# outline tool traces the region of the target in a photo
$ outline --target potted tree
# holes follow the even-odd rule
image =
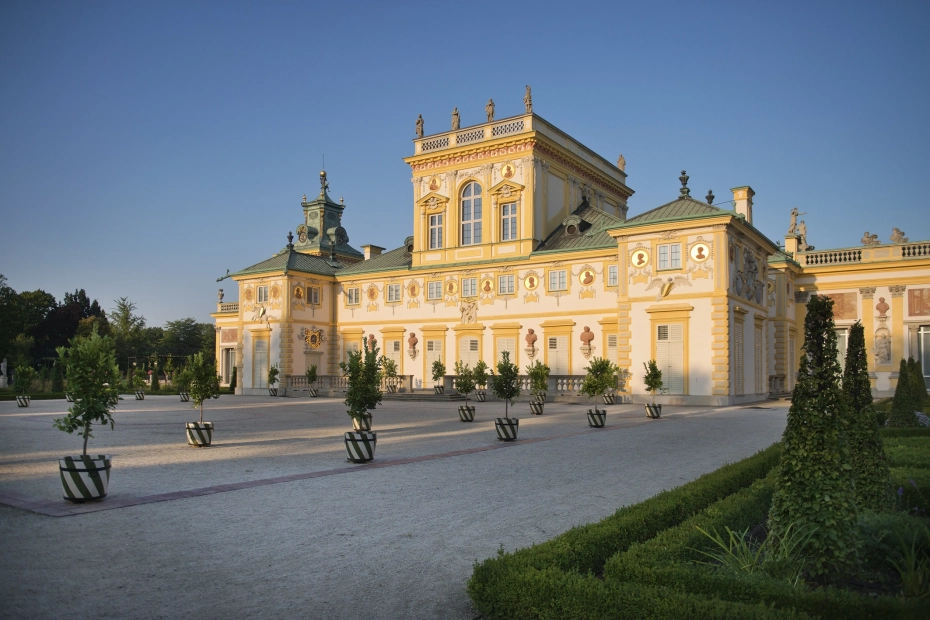
[[[74,404],[69,408],[66,416],[55,419],[53,423],[56,428],[70,434],[76,432],[84,438],[82,455],[68,456],[58,460],[64,499],[75,502],[100,499],[107,495],[112,456],[103,454],[87,455],[88,439],[92,437],[91,425],[109,423],[112,430],[114,422],[111,411],[117,405],[119,397],[119,372],[116,362],[115,344],[111,337],[99,335],[95,326],[91,336],[72,339],[70,348],[58,347],[57,352],[68,381],[69,389],[74,397]]]
[[[550,368],[538,360],[527,366],[526,370],[530,383],[530,390],[534,397],[530,404],[532,414],[540,415],[543,414],[543,406],[546,400],[546,392],[548,385],[548,380],[550,373]]]
[[[136,368],[133,373],[131,379],[131,386],[134,391],[136,400],[144,400],[145,395],[144,391],[145,379],[145,372],[140,368]]]
[[[174,382],[178,392],[181,402],[190,402],[190,389],[192,378],[192,374],[189,366],[185,366],[176,374]]]
[[[441,383],[445,374],[446,370],[445,366],[441,360],[435,360],[432,365],[432,379],[435,383],[434,388],[435,394],[440,395],[444,394],[444,385]]]
[[[398,375],[398,369],[395,361],[385,356],[381,356],[380,361],[383,376],[385,380],[385,385],[389,393],[397,393],[397,388],[396,379]]]
[[[378,356],[378,348],[373,343],[364,350],[349,353],[348,362],[340,362],[340,367],[347,380],[347,395],[344,402],[348,408],[347,413],[352,418],[354,430],[344,434],[347,457],[350,462],[366,462],[373,459],[376,445],[376,433],[370,431],[371,423],[371,411],[382,401],[381,382],[381,373]]]
[[[276,365],[273,365],[269,368],[268,375],[269,396],[277,396],[277,388],[274,386],[278,383],[279,370]]]
[[[595,357],[585,369],[587,373],[580,389],[579,393],[592,397],[594,401],[594,410],[589,409],[587,414],[590,427],[604,428],[606,420],[606,410],[598,410],[597,405],[599,396],[603,397],[615,384],[616,380],[617,367],[608,359]]]
[[[649,360],[648,363],[644,362],[644,367],[646,370],[644,377],[644,382],[648,391],[652,392],[652,404],[645,404],[647,417],[654,419],[661,417],[662,404],[655,404],[655,398],[656,392],[663,390],[662,372],[658,367],[655,360]]]
[[[474,371],[469,368],[468,364],[464,363],[461,360],[456,362],[455,367],[456,377],[454,382],[454,386],[457,391],[465,396],[465,405],[458,408],[461,421],[466,422],[474,421],[475,407],[468,405],[468,396],[475,388]]]
[[[28,407],[31,401],[31,396],[27,395],[27,392],[30,391],[36,376],[35,370],[30,366],[24,364],[19,366],[15,370],[14,384],[16,391],[20,393],[16,397],[17,403],[19,407]]]
[[[491,388],[494,395],[505,401],[505,417],[494,419],[498,438],[505,441],[512,441],[517,438],[519,418],[509,418],[509,405],[512,399],[520,396],[520,380],[518,367],[509,360],[509,351],[502,351],[501,360],[497,365],[497,375],[490,378]]]
[[[475,396],[477,402],[485,402],[487,393],[486,389],[489,376],[489,367],[483,360],[479,360],[472,372],[476,387]]]
[[[203,447],[211,445],[214,426],[212,422],[203,422],[203,402],[208,399],[220,397],[219,377],[213,363],[205,361],[202,353],[198,353],[191,357],[186,370],[190,373],[189,393],[194,407],[200,409],[200,422],[186,422],[186,432],[189,445],[197,447]]]
[[[307,379],[308,385],[308,393],[310,397],[318,397],[318,390],[314,386],[314,385],[318,379],[317,372],[317,365],[310,365],[305,374]]]

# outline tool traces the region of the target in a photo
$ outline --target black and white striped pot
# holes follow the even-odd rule
[[[79,455],[77,456],[67,456],[59,460],[60,474],[64,499],[75,502],[81,502],[100,499],[106,496],[108,487],[111,465],[111,455]]]
[[[314,388],[308,388],[308,395],[311,397],[317,397],[318,395],[318,390]]]
[[[615,403],[615,396],[612,394],[604,394],[603,397],[603,401],[605,405],[614,405]]]
[[[589,426],[597,428],[604,428],[606,421],[606,411],[596,410],[592,410],[588,409],[587,415]]]
[[[498,438],[504,441],[514,441],[517,437],[519,422],[519,418],[511,418],[495,418],[495,425]]]
[[[203,447],[211,445],[214,426],[213,422],[188,422],[186,425],[186,432],[189,445],[197,447]]]
[[[145,395],[143,391],[139,390],[135,391],[135,399],[138,400],[144,400]]]
[[[353,429],[356,431],[370,431],[371,425],[372,416],[369,414],[362,417],[361,419],[357,418],[353,418]]]
[[[389,384],[386,386],[389,393],[396,393],[397,391],[397,386],[394,384]]]
[[[17,404],[20,407],[28,407],[31,401],[31,396],[20,396],[16,396]]]
[[[444,386],[438,385],[433,387],[436,395],[440,395],[444,394]]]
[[[487,394],[486,391],[476,391],[475,393],[475,397],[477,402],[486,402],[486,398]]]
[[[182,393],[179,393],[180,401],[183,402],[188,402],[190,401],[190,397],[189,393],[184,392],[180,392]]]
[[[68,393],[65,394],[66,400],[68,402],[74,402],[74,398],[72,394]]]
[[[277,396],[278,389],[276,388],[269,388],[269,395],[275,397],[273,396]]]
[[[534,402],[543,403],[545,403],[547,395],[546,392],[540,392],[540,393],[534,396]]]
[[[464,422],[472,422],[474,419],[475,407],[471,406],[459,406],[458,408],[461,421]]]
[[[542,415],[544,408],[544,402],[530,402],[531,413],[535,415]]]
[[[351,432],[345,432],[344,436],[347,455],[348,460],[353,462],[360,463],[369,461],[373,459],[376,445],[376,433],[369,431],[355,431]]]
[[[654,419],[660,418],[662,409],[662,404],[645,404],[646,412],[647,417]]]

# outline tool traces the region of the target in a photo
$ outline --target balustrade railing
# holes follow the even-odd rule
[[[925,257],[930,256],[930,242],[923,242],[925,243],[909,244],[902,246],[902,257],[907,258]]]
[[[861,262],[862,251],[857,249],[846,250],[828,251],[807,253],[803,255],[804,259],[806,265],[821,265],[830,264],[853,263]]]
[[[228,303],[219,303],[219,312],[224,313],[238,313],[239,309],[239,302],[232,302]]]
[[[347,377],[340,375],[319,375],[314,387],[324,395],[333,392],[347,392]],[[287,375],[286,380],[286,395],[295,395],[307,392],[310,386],[305,375]],[[387,384],[392,383],[400,390],[412,391],[413,375],[400,375],[393,378],[382,378],[381,390],[387,391]]]

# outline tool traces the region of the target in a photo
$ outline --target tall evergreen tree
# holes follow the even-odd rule
[[[928,401],[928,395],[921,363],[910,356],[908,360],[909,379],[912,391],[912,399],[915,405],[915,410],[921,411]]]
[[[804,546],[803,553],[809,559],[812,574],[823,577],[837,570],[842,571],[856,560],[855,524],[857,517],[854,486],[845,434],[849,411],[849,407],[839,385],[840,369],[832,309],[834,303],[829,298],[814,295],[807,305],[804,349],[783,439],[784,448],[777,474],[776,486],[769,518],[770,535],[783,539],[792,531],[811,531],[811,535]]]
[[[889,466],[874,411],[868,369],[863,326],[857,321],[850,329],[847,347],[842,387],[850,409],[849,423],[846,433],[850,454],[850,462],[855,483],[857,506],[860,510],[865,509],[878,511],[887,507],[892,497]]]
[[[897,384],[892,402],[891,412],[887,424],[891,427],[915,427],[920,425],[914,411],[918,405],[914,401],[914,392],[911,379],[911,368],[903,358],[900,362]]]

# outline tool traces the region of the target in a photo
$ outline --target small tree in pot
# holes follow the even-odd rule
[[[54,420],[54,427],[70,434],[77,432],[83,437],[83,454],[76,456],[67,456],[59,460],[60,475],[65,499],[78,502],[106,497],[111,465],[110,455],[87,455],[88,439],[92,437],[91,428],[93,424],[109,424],[113,428],[114,422],[111,411],[118,404],[120,378],[116,360],[115,345],[112,338],[99,335],[95,326],[91,336],[73,339],[69,348],[59,347],[57,351],[61,365],[66,375],[70,392],[74,398],[74,404],[70,407],[66,416]]]
[[[432,365],[432,379],[435,383],[434,388],[435,394],[440,395],[444,393],[444,385],[441,383],[445,375],[446,370],[445,366],[441,360],[435,360]]]
[[[310,397],[318,397],[318,392],[314,385],[318,379],[317,370],[317,365],[310,365],[305,374],[308,384],[308,393]]]
[[[661,416],[662,404],[655,404],[655,396],[657,391],[661,391],[663,387],[662,371],[659,369],[655,360],[649,360],[649,363],[644,362],[644,367],[646,370],[644,377],[644,382],[648,391],[652,393],[653,403],[645,405],[647,417],[655,419]]]
[[[530,403],[532,413],[538,415],[543,414],[543,405],[546,399],[546,392],[548,385],[548,380],[550,373],[550,368],[538,360],[527,366],[526,370],[530,383],[530,390],[535,399]]]
[[[509,351],[503,351],[501,360],[497,365],[497,375],[491,377],[491,389],[494,394],[505,402],[505,418],[495,418],[495,425],[498,438],[505,441],[514,441],[517,436],[519,420],[508,416],[509,402],[520,395],[520,380],[518,367],[509,360]]]
[[[398,375],[397,363],[392,359],[388,358],[385,356],[381,356],[380,361],[383,376],[385,380],[385,385],[389,393],[397,393],[397,388],[396,379]]]
[[[278,383],[279,370],[276,365],[273,365],[269,368],[268,375],[269,396],[277,396],[277,388],[274,386]]]
[[[136,368],[133,373],[131,379],[131,386],[134,391],[136,400],[144,400],[145,392],[144,394],[145,376],[145,372],[140,368]]]
[[[187,369],[190,374],[189,392],[193,403],[193,408],[200,408],[200,422],[187,422],[186,429],[189,446],[202,447],[212,444],[213,422],[203,422],[203,405],[204,401],[211,398],[216,399],[220,397],[219,377],[213,363],[205,361],[202,353],[198,353],[191,357]]]
[[[31,398],[27,393],[31,388],[36,376],[36,371],[30,366],[24,364],[19,366],[15,369],[14,382],[15,389],[19,394],[16,396],[18,407],[28,407],[30,403]]]
[[[461,421],[466,422],[470,422],[474,420],[475,407],[468,406],[468,396],[475,388],[474,371],[469,368],[468,364],[464,363],[461,360],[456,362],[455,367],[456,376],[454,384],[456,390],[465,396],[465,406],[459,406],[459,412]]]
[[[585,369],[587,373],[579,392],[594,399],[594,410],[588,410],[588,418],[590,426],[599,428],[604,427],[606,419],[606,411],[597,410],[597,398],[607,393],[616,383],[617,368],[609,359],[595,357]]]
[[[478,402],[485,402],[486,398],[486,389],[489,377],[489,367],[483,360],[479,360],[472,372],[476,387],[475,397]]]
[[[177,372],[174,382],[178,392],[181,402],[190,402],[190,387],[192,379],[192,374],[189,366],[184,366],[181,370]]]
[[[344,436],[348,460],[355,462],[365,462],[373,459],[376,443],[376,433],[370,431],[371,423],[370,411],[375,409],[382,400],[381,383],[381,372],[378,354],[379,349],[373,343],[363,351],[349,352],[348,362],[340,362],[340,367],[347,380],[347,394],[344,402],[348,408],[347,412],[353,421],[354,431],[346,432]]]

